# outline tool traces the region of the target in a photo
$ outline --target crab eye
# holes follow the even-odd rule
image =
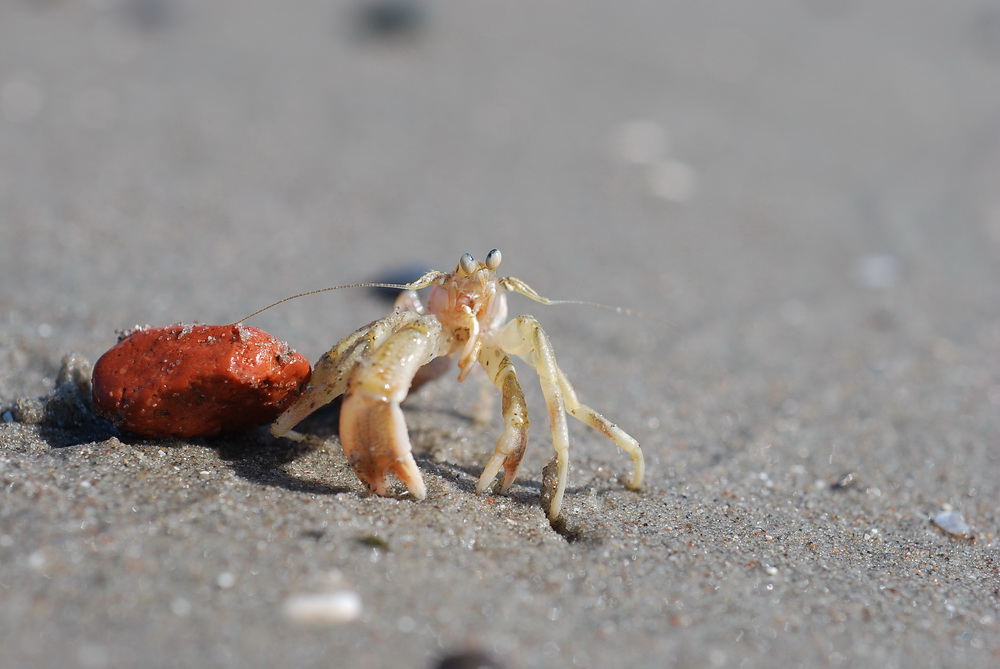
[[[476,262],[473,256],[468,253],[464,253],[461,258],[458,269],[462,274],[471,275],[475,270],[476,266]]]
[[[487,255],[485,261],[487,268],[491,270],[495,270],[499,265],[502,258],[501,253],[499,249],[492,249]]]

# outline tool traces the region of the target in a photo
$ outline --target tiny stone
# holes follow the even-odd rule
[[[971,529],[960,512],[956,511],[944,511],[934,516],[933,520],[934,524],[944,531],[950,534],[961,537],[969,537]]]
[[[294,621],[302,623],[338,624],[350,622],[358,618],[361,612],[361,598],[357,592],[348,590],[341,590],[324,593],[295,595],[286,599],[283,605],[283,612],[285,616]]]
[[[36,399],[30,398],[19,398],[15,401],[16,419],[20,422],[35,425],[42,423],[44,418],[44,407],[42,403]]]
[[[493,658],[481,652],[475,651],[470,651],[450,655],[440,660],[435,669],[501,669],[503,665]]]
[[[426,20],[424,7],[419,3],[401,0],[380,0],[363,3],[360,7],[358,20],[362,31],[368,37],[388,38],[416,35],[421,29]]]
[[[186,617],[192,612],[192,606],[186,599],[178,597],[172,601],[170,607],[172,612],[179,617]]]

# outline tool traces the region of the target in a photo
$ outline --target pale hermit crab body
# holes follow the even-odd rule
[[[569,440],[566,415],[570,414],[611,439],[631,456],[634,471],[627,487],[637,489],[642,483],[644,468],[642,452],[636,440],[594,410],[580,403],[571,384],[558,366],[549,339],[533,316],[522,315],[507,321],[506,291],[515,292],[542,303],[552,303],[517,278],[496,276],[502,255],[494,248],[482,263],[465,253],[454,272],[431,271],[406,287],[393,314],[364,326],[342,340],[316,363],[307,391],[272,424],[271,434],[311,443],[322,441],[292,429],[310,413],[343,394],[339,438],[351,467],[363,483],[376,494],[386,495],[386,475],[394,472],[416,500],[425,498],[424,482],[411,453],[411,445],[400,405],[419,369],[439,357],[457,355],[460,382],[478,363],[501,393],[505,429],[475,488],[480,494],[489,488],[502,467],[501,493],[509,490],[527,444],[528,419],[526,402],[509,356],[520,357],[537,371],[551,423],[556,475],[549,497],[548,517],[553,521],[558,519],[567,481]],[[432,286],[425,308],[420,302],[415,290]]]

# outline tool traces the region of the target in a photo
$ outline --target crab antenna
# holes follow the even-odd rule
[[[532,300],[545,305],[565,305],[570,304],[594,307],[625,315],[648,319],[663,323],[672,327],[678,326],[665,319],[649,313],[624,307],[612,306],[594,302],[579,300],[555,300],[540,295],[532,288],[521,280],[513,277],[507,277],[502,280],[503,284],[507,289],[522,295]]]
[[[331,291],[350,288],[389,288],[401,290],[418,290],[428,286],[445,273],[437,270],[431,270],[415,281],[408,284],[382,283],[377,282],[348,284],[312,290],[286,297],[262,308],[238,320],[234,324],[243,322],[272,308],[289,301],[308,296]]]
[[[677,327],[674,323],[650,313],[624,307],[607,305],[588,301],[574,300],[553,300],[546,298],[538,302],[548,305],[579,305],[593,307],[614,312],[620,314],[653,320],[673,327]]]

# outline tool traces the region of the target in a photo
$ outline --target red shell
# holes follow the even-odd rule
[[[145,437],[203,437],[242,431],[273,421],[303,390],[311,374],[309,362],[284,342],[259,329],[242,325],[176,325],[166,327],[142,329],[132,332],[103,355],[95,365],[92,378],[94,406],[99,413],[123,430]]]

